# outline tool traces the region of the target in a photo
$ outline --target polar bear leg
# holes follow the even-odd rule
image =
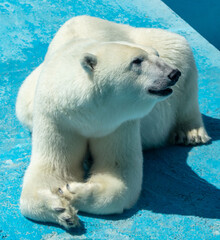
[[[187,121],[178,126],[172,134],[170,139],[171,143],[176,144],[193,145],[204,144],[210,141],[211,139],[207,133],[204,126],[203,127],[202,119],[200,124],[196,124],[199,118],[199,116],[197,120],[188,118],[189,121]],[[188,122],[190,121],[191,123]]]
[[[177,122],[173,132],[172,131],[171,137],[170,139],[171,143],[175,144],[194,145],[207,143],[211,139],[208,135],[205,129],[202,118],[199,108],[198,99],[197,86],[195,87],[191,87],[191,89],[186,90],[187,94],[185,95],[185,99],[182,99],[180,108],[177,115]],[[191,82],[196,84],[197,82],[197,78],[193,79],[192,77]]]
[[[62,198],[62,190],[56,187],[65,182],[64,181],[54,176],[49,174],[45,174],[32,168],[29,168],[26,173],[25,179],[26,183],[24,184],[20,201],[20,205],[21,213],[28,218],[36,221],[57,223],[67,228],[75,227],[80,224],[77,216],[77,211],[70,205],[68,200]],[[31,175],[31,177],[29,176],[26,175]]]
[[[87,143],[85,138],[69,130],[63,130],[54,125],[42,117],[37,116],[37,121],[34,121],[33,142],[31,162],[25,174],[20,202],[21,213],[25,216],[36,221],[51,222],[60,224],[66,228],[73,227],[78,225],[78,219],[76,215],[76,210],[71,206],[68,199],[63,198],[62,190],[58,187],[63,185],[70,181],[83,181],[84,175],[83,164],[82,164],[87,148]]]
[[[80,211],[96,214],[108,214],[121,213],[125,209],[131,208],[134,205],[138,198],[141,190],[142,178],[142,163],[143,165],[142,155],[139,123],[132,122],[128,122],[119,127],[115,132],[105,137],[90,140],[90,148],[94,161],[91,171],[91,176],[86,183],[82,183],[70,182],[62,188],[64,195],[71,200],[73,206]]]

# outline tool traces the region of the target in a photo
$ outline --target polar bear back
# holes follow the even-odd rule
[[[138,28],[132,27],[128,25],[120,24],[97,18],[88,16],[78,16],[67,21],[59,30],[50,45],[47,55],[57,50],[61,46],[66,43],[70,41],[77,41],[80,39],[92,39],[98,41],[124,41],[154,48],[158,51],[161,57],[166,59],[169,63],[174,65],[177,67],[176,65],[181,65],[183,58],[188,58],[188,62],[194,61],[191,52],[191,50],[185,38],[177,34],[169,32],[165,30],[152,28]],[[173,62],[173,57],[178,54],[180,60],[176,59]]]

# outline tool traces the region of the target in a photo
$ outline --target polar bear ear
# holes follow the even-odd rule
[[[97,57],[94,55],[89,53],[85,53],[81,59],[81,61],[80,61],[82,66],[86,71],[90,73],[94,71],[94,69],[97,64]]]

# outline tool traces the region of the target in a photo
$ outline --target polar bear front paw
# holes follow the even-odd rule
[[[97,209],[94,211],[98,211],[100,204],[100,199],[102,199],[103,192],[103,188],[102,188],[100,183],[88,182],[81,183],[79,182],[71,182],[67,184],[62,188],[64,198],[68,200],[71,206],[81,211],[91,212],[92,213],[97,213],[92,210]]]
[[[68,208],[58,207],[54,208],[55,213],[56,212],[58,219],[59,224],[63,226],[68,229],[71,228],[80,226],[79,220],[77,215],[77,211],[71,206],[66,207]]]
[[[64,196],[64,193],[60,187],[57,191],[57,194],[60,200],[59,203],[53,204],[52,209],[53,212],[56,217],[59,224],[63,226],[67,229],[80,226],[79,219],[77,215],[77,211],[78,212],[73,206],[71,206],[69,199],[66,198],[66,196]]]
[[[70,201],[70,203],[74,205],[77,201],[86,200],[94,189],[94,184],[88,183],[74,182],[70,182],[72,183],[67,183],[61,190],[63,193],[63,197],[69,201]]]
[[[185,130],[187,131],[181,130],[179,130],[175,132],[171,135],[171,143],[174,144],[183,145],[181,144],[188,145],[193,145],[204,144],[210,141],[211,139],[204,128],[205,127],[201,127],[197,129]]]

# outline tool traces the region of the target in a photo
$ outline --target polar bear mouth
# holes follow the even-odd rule
[[[159,96],[167,96],[171,94],[172,94],[173,90],[171,88],[167,88],[162,90],[149,89],[148,92],[151,94]]]

